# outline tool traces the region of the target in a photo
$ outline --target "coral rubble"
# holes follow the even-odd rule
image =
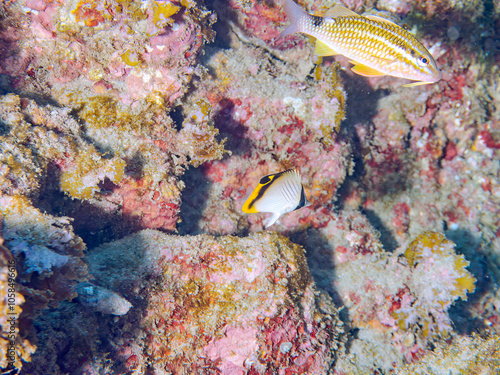
[[[457,337],[451,346],[440,345],[437,349],[423,357],[420,362],[406,366],[397,372],[398,375],[416,374],[417,375],[433,373],[434,374],[443,373],[472,374],[495,374],[500,367],[500,337],[496,336],[485,339],[475,335],[471,337]]]

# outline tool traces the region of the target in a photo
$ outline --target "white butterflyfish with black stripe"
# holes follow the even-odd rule
[[[258,185],[243,205],[242,211],[246,213],[253,213],[264,212],[273,214],[269,220],[265,224],[266,229],[272,225],[284,214],[310,205],[310,203],[306,197],[304,188],[302,184],[301,177],[298,171],[294,169],[290,169],[282,172],[267,175],[261,178]]]

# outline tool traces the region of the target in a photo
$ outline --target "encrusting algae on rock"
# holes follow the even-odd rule
[[[443,234],[429,231],[421,234],[414,240],[410,244],[404,254],[411,266],[416,270],[420,267],[424,268],[423,272],[428,272],[431,267],[440,267],[439,262],[443,262],[449,271],[449,277],[451,282],[455,288],[450,292],[454,296],[458,296],[463,300],[467,300],[467,293],[474,293],[476,280],[466,268],[470,263],[465,259],[464,255],[457,255],[453,250],[455,244],[445,238]],[[449,267],[450,260],[455,267]]]
[[[414,297],[407,296],[408,298],[404,303],[402,302],[399,309],[394,310],[392,314],[401,328],[420,327],[420,334],[424,337],[446,336],[452,332],[452,324],[446,312],[456,299],[467,300],[467,293],[474,293],[476,280],[466,268],[470,264],[463,255],[457,255],[454,250],[455,244],[446,238],[440,233],[428,231],[421,234],[411,242],[404,254],[412,270],[408,286]]]
[[[438,347],[430,353],[426,355],[417,363],[407,365],[397,371],[396,375],[417,375],[440,374],[481,375],[489,375],[498,374],[500,367],[500,336],[496,335],[491,337],[483,338],[476,334],[469,336],[458,336],[454,337],[452,344],[448,346],[442,343],[438,344]]]
[[[496,1],[412,0],[345,1],[345,6],[358,12],[384,10],[397,14],[421,33],[420,38],[443,70],[443,79],[433,85],[402,89],[400,79],[356,77],[329,57],[318,66],[310,39],[296,35],[275,39],[289,22],[278,1],[247,0],[199,2],[192,0],[19,0],[0,3],[0,231],[18,264],[19,302],[24,298],[19,335],[38,345],[30,363],[22,363],[25,374],[166,373],[261,374],[392,374],[406,367],[427,374],[434,357],[457,358],[448,368],[474,373],[497,368],[499,321],[498,262],[500,211],[498,105],[498,43],[494,37],[500,9]],[[241,214],[241,206],[260,176],[290,168],[299,170],[312,205],[308,209],[286,214],[275,228],[305,246],[308,252],[276,233],[247,234],[262,230],[262,217]],[[300,5],[314,13],[331,7],[331,1],[301,0]],[[489,68],[470,53],[472,44],[495,66]],[[478,358],[491,354],[492,364],[455,357],[456,352]],[[487,328],[492,337],[456,336]],[[176,237],[143,228],[187,234]]]
[[[8,248],[3,245],[3,240],[0,236],[0,342],[0,369],[5,369],[7,368],[20,370],[25,362],[31,361],[31,355],[36,351],[36,346],[32,344],[28,340],[24,338],[26,332],[21,332],[19,326],[19,318],[22,312],[22,306],[25,301],[23,295],[18,292],[18,286],[16,282],[17,271],[16,268],[16,260]]]
[[[61,189],[66,193],[73,198],[84,199],[91,199],[94,193],[100,191],[98,183],[107,178],[116,185],[123,179],[126,162],[116,156],[110,159],[105,159],[100,156],[92,149],[87,150],[77,154],[74,167],[66,169],[61,173],[60,182],[61,180]]]

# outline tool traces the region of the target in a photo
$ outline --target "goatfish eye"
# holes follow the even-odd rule
[[[421,67],[425,67],[429,64],[430,60],[425,56],[420,56],[417,60],[417,64]]]
[[[310,204],[306,196],[299,172],[294,169],[290,169],[282,172],[265,176],[260,179],[259,184],[254,190],[242,207],[242,212],[249,213],[268,212],[274,214],[265,225],[266,228],[275,223],[282,215]]]

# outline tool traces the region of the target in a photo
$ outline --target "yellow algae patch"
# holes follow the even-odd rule
[[[90,27],[94,27],[107,20],[111,18],[109,14],[104,7],[97,2],[93,0],[81,0],[77,5],[77,7],[71,12],[75,17],[76,22],[83,22],[85,26]]]
[[[65,171],[61,174],[60,183],[61,190],[73,198],[82,199],[90,199],[95,192],[99,191],[98,183],[107,177],[115,184],[120,182],[123,177],[126,164],[123,160],[117,157],[107,160],[100,157],[94,149],[80,153],[77,157],[75,166]]]
[[[476,279],[467,271],[466,267],[470,264],[463,255],[458,255],[453,251],[454,243],[446,239],[443,234],[435,232],[428,231],[421,234],[410,244],[405,252],[405,256],[412,267],[416,267],[420,261],[425,261],[425,257],[449,258],[449,265],[454,272],[453,282],[455,289],[449,292],[454,296],[459,296],[462,300],[467,300],[467,293],[474,293]]]
[[[168,19],[177,12],[181,8],[173,4],[168,1],[155,1],[153,0],[152,4],[154,13],[153,14],[153,22],[157,28],[161,28],[169,24],[173,23],[174,20]]]
[[[126,64],[130,66],[134,67],[140,64],[139,54],[136,52],[127,49],[121,56],[122,61]]]
[[[103,95],[99,95],[89,98],[84,101],[78,103],[79,108],[78,113],[79,117],[85,121],[87,127],[94,130],[112,127],[119,131],[135,131],[148,130],[154,123],[150,114],[161,110],[164,106],[164,100],[158,93],[154,93],[146,98],[148,108],[133,114],[127,111],[122,110],[116,100],[108,96]]]
[[[2,355],[0,358],[0,367],[4,369],[11,366],[13,374],[15,369],[21,370],[24,362],[31,362],[31,356],[36,350],[36,346],[31,344],[28,340],[22,338],[25,332],[20,332],[19,321],[19,317],[22,311],[21,305],[25,302],[24,296],[17,291],[16,284],[17,271],[15,265],[16,263],[9,249],[3,245],[3,240],[0,236],[0,325],[2,332],[0,339],[0,351]]]

